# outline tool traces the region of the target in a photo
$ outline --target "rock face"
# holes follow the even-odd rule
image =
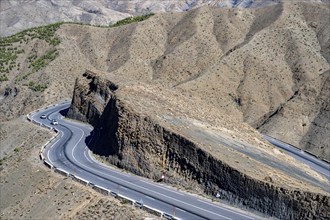
[[[68,113],[68,117],[73,117],[78,120],[88,122],[93,125],[97,125],[101,123],[100,120],[100,116],[104,110],[105,105],[107,104],[111,97],[113,91],[117,90],[117,86],[109,81],[105,80],[102,80],[90,71],[86,71],[81,79],[77,79],[75,86],[75,90],[81,90],[81,85],[84,85],[83,91],[88,91],[88,93],[81,92],[78,96],[74,96],[71,102],[76,104],[72,105]],[[97,94],[97,97],[94,97],[98,100],[96,102],[92,100],[87,101],[84,96],[90,93]],[[79,80],[86,80],[91,82],[87,84],[83,82],[79,82]]]
[[[104,156],[108,161],[117,166],[128,170],[136,174],[157,180],[165,172],[167,182],[174,184],[178,182],[182,185],[189,185],[194,186],[211,195],[219,193],[221,198],[229,201],[234,204],[243,205],[281,219],[326,219],[330,213],[330,198],[328,193],[318,193],[285,187],[280,187],[269,177],[264,181],[253,178],[221,160],[203,148],[201,144],[190,138],[180,131],[157,120],[154,116],[141,113],[138,107],[130,104],[129,97],[125,97],[119,86],[87,70],[83,75],[77,79],[73,96],[73,101],[68,113],[69,117],[89,122],[94,126],[94,137],[89,147],[94,153]],[[143,96],[142,90],[139,96]]]

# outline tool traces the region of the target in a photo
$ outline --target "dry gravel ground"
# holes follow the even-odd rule
[[[144,211],[133,208],[131,204],[124,204],[110,196],[104,196],[89,188],[53,172],[44,166],[41,162],[38,157],[40,146],[46,142],[52,135],[48,130],[37,127],[28,122],[24,118],[20,118],[10,122],[1,123],[0,134],[1,163],[0,168],[0,219],[119,219],[159,219],[159,217],[150,214]]]

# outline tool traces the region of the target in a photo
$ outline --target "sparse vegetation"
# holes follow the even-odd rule
[[[57,49],[52,49],[48,51],[44,54],[44,55],[39,58],[38,59],[36,54],[29,55],[28,60],[31,64],[29,67],[30,69],[32,66],[32,70],[29,72],[23,75],[16,78],[15,81],[16,83],[23,80],[27,79],[28,77],[29,76],[34,73],[45,67],[52,61],[57,57],[58,53]]]
[[[8,77],[4,74],[0,76],[0,82],[4,81],[8,81]]]
[[[36,72],[46,66],[52,61],[55,59],[58,54],[57,50],[56,49],[52,49],[52,50],[47,51],[44,55],[39,58],[35,60],[31,63],[32,67],[32,72]]]
[[[46,41],[49,45],[53,47],[59,44],[60,40],[55,36],[55,31],[59,28],[62,23],[56,23],[50,25],[32,28],[21,32],[11,36],[0,39],[0,73],[8,73],[14,69],[19,70],[20,65],[17,61],[18,55],[24,53],[24,49],[21,49],[21,44],[29,42],[34,39],[38,39]],[[54,48],[52,50],[47,52],[42,58],[36,62],[32,73],[37,71],[48,64],[50,61],[54,60],[57,54]],[[37,59],[36,53],[28,58],[28,62],[32,62]],[[41,61],[45,59],[50,60],[49,62],[45,61]],[[31,74],[26,74],[25,77],[29,75]],[[23,79],[23,77],[20,78]]]
[[[129,24],[131,23],[144,21],[145,20],[149,18],[155,14],[151,13],[150,14],[142,15],[143,16],[129,17],[124,19],[116,22],[115,24],[109,26],[112,27],[116,27]]]
[[[28,76],[32,74],[32,72],[29,72],[25,74],[16,78],[14,82],[16,83],[23,80],[27,79]]]
[[[54,47],[60,43],[60,39],[55,36],[56,30],[65,22],[61,22],[49,25],[37,27],[25,30],[11,36],[0,39],[0,73],[9,73],[14,69],[19,70],[20,63],[17,62],[18,55],[24,53],[24,51],[20,45],[24,43],[27,43],[34,39],[38,39],[46,41],[50,46],[53,46],[53,48],[40,58],[37,58],[37,54],[33,54],[28,57],[28,62],[32,63],[29,67],[33,67],[32,71],[26,74],[15,79],[15,82],[17,82],[27,78],[28,76],[37,71],[48,65],[51,61],[55,59],[58,53]],[[126,18],[117,22],[113,25],[110,25],[110,27],[115,27],[135,22],[139,22],[145,20],[155,14],[149,14],[139,16]],[[80,24],[82,23],[68,22],[74,24]]]
[[[38,84],[33,81],[30,81],[28,85],[29,89],[30,89],[36,92],[43,92],[47,87],[47,85],[45,84]]]
[[[126,199],[122,198],[124,199],[121,199],[121,203],[124,204],[130,204],[131,203],[130,200]]]
[[[8,158],[4,157],[1,159],[0,160],[0,166],[4,164],[2,163]]]
[[[11,36],[3,38],[0,39],[0,46],[11,46],[13,43],[20,42],[20,43],[27,42],[32,39],[36,38],[44,40],[49,43],[55,46],[59,43],[59,39],[53,36],[55,35],[56,30],[64,23],[62,22],[59,23],[55,23],[50,25],[31,28],[23,31]]]

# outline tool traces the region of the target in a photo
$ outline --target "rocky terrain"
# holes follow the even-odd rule
[[[90,147],[105,160],[140,175],[155,179],[163,170],[170,178],[168,184],[177,185],[181,182],[201,193],[221,192],[221,197],[234,204],[243,205],[283,218],[314,218],[327,216],[329,200],[328,183],[308,168],[270,146],[261,139],[257,130],[313,152],[323,158],[330,159],[329,102],[330,25],[327,19],[330,15],[329,3],[283,2],[268,7],[244,9],[240,7],[235,9],[206,6],[180,13],[167,13],[157,14],[144,21],[114,28],[98,27],[75,24],[57,24],[30,30],[1,40],[0,89],[1,157],[14,154],[16,147],[22,143],[9,144],[16,127],[26,127],[25,122],[16,119],[32,110],[74,95],[71,116],[91,123],[96,126],[96,134],[104,127],[104,138]],[[249,198],[240,190],[245,189],[261,192],[254,197]],[[1,207],[11,216],[15,201]],[[269,160],[276,164],[276,168],[266,165]],[[221,172],[220,178],[217,172],[209,167],[217,167]],[[126,13],[124,9],[116,6],[119,13]],[[305,214],[297,211],[295,207],[306,210]],[[4,189],[13,183],[8,180],[9,184],[3,185]],[[233,182],[242,184],[237,189]],[[91,207],[100,207],[96,201]],[[240,3],[244,1],[230,1]]]

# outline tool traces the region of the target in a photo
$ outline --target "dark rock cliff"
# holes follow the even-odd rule
[[[88,122],[94,126],[94,135],[89,147],[94,153],[104,156],[110,163],[139,175],[157,180],[163,172],[167,175],[166,182],[175,184],[197,186],[210,195],[220,194],[220,198],[228,200],[231,204],[242,205],[281,219],[327,219],[330,215],[330,197],[326,195],[279,187],[270,183],[257,180],[227,165],[202,149],[196,143],[182,135],[172,131],[169,127],[166,127],[150,116],[138,113],[121,97],[116,92],[118,86],[107,80],[102,79],[95,74],[87,71],[83,76],[76,81],[72,104],[68,113],[68,117]]]

